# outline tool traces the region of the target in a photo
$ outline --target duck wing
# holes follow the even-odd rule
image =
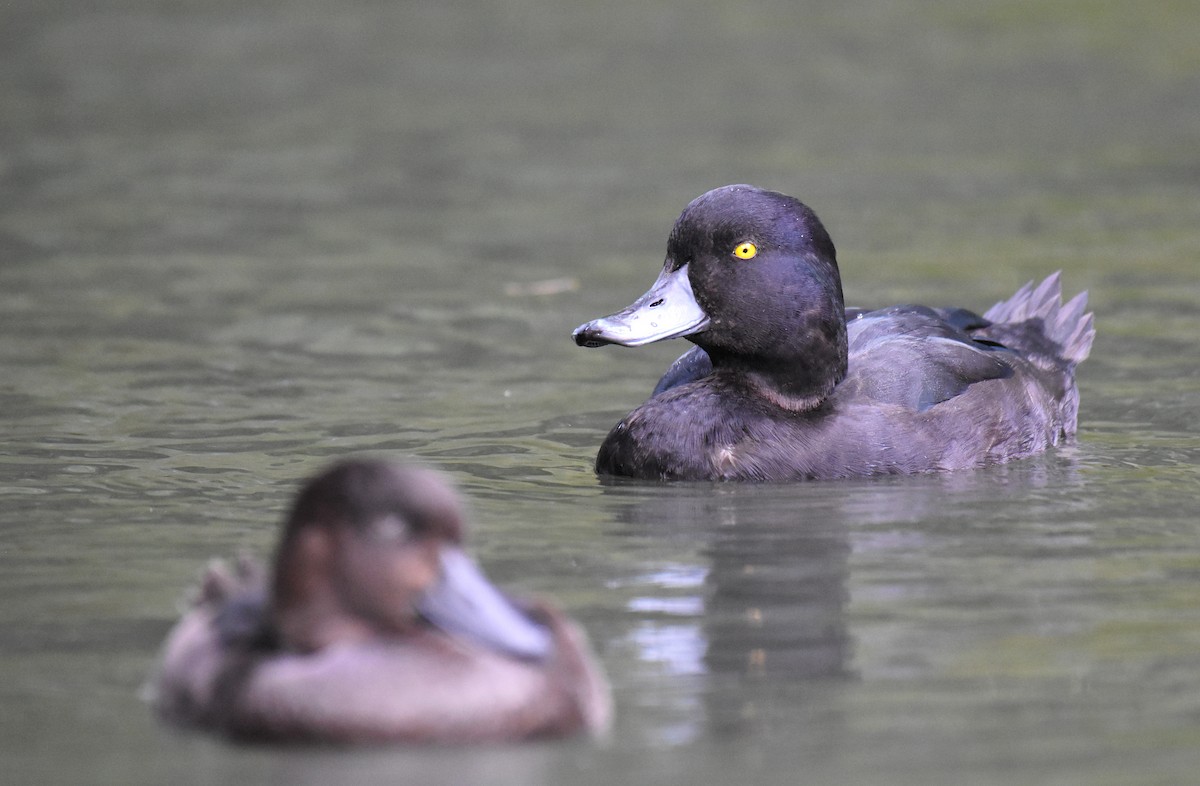
[[[706,352],[698,346],[694,346],[674,361],[658,382],[652,392],[651,398],[667,390],[683,384],[701,379],[709,375],[713,369],[711,360]]]
[[[906,305],[859,313],[848,322],[849,360],[847,377],[838,387],[836,396],[843,401],[856,396],[897,405],[919,412],[959,395],[974,383],[1013,376],[1012,352],[996,342],[975,340],[970,332],[990,325],[987,320],[965,309],[934,309],[922,306]]]

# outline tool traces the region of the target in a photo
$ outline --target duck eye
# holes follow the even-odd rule
[[[410,535],[410,529],[406,522],[396,515],[388,515],[373,522],[368,530],[370,538],[376,543],[398,543],[407,539]]]
[[[733,251],[734,256],[740,259],[747,260],[754,258],[757,254],[758,250],[757,246],[753,242],[745,241],[736,246]]]

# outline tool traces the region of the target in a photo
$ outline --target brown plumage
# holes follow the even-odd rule
[[[239,740],[344,743],[490,742],[605,731],[611,712],[608,688],[580,629],[549,604],[514,602],[494,589],[460,549],[464,526],[454,491],[436,473],[374,461],[347,461],[312,479],[299,495],[284,528],[271,577],[253,560],[242,559],[233,573],[218,564],[209,568],[194,604],[169,634],[152,686],[156,708],[167,720],[214,731]]]

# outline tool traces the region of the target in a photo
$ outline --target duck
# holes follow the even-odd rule
[[[168,634],[148,694],[160,717],[174,725],[206,730],[241,742],[345,744],[459,744],[500,743],[577,734],[603,736],[612,713],[609,686],[581,628],[548,601],[513,599],[495,587],[464,550],[464,519],[459,498],[449,483],[434,471],[376,459],[347,459],[323,471],[303,485],[284,523],[270,571],[255,559],[243,555],[232,568],[218,562],[209,566],[189,608]]]
[[[602,441],[594,464],[598,475],[662,481],[685,480],[796,481],[967,470],[1032,456],[1075,437],[1080,402],[1074,370],[1088,356],[1096,332],[1085,290],[1063,305],[1060,272],[1026,286],[980,315],[968,309],[902,305],[879,309],[845,308],[834,242],[812,209],[792,196],[742,183],[713,189],[687,204],[668,237],[666,259],[653,287],[623,310],[578,326],[572,334],[577,346],[637,346],[683,337],[693,344],[663,375],[647,400],[619,421]]]

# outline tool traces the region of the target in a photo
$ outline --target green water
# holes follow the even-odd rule
[[[0,759],[12,783],[520,783],[1187,784],[1200,769],[1200,426],[1200,279],[1199,6],[1183,2],[612,3],[124,2],[108,4],[11,2],[0,11],[0,662]],[[967,475],[775,486],[599,484],[589,467],[600,439],[686,345],[582,351],[568,337],[575,324],[625,305],[654,279],[671,222],[692,196],[727,182],[750,182],[796,194],[817,210],[837,242],[848,302],[865,306],[914,301],[984,308],[1028,280],[1061,268],[1066,290],[1090,289],[1099,335],[1081,374],[1079,444],[1042,458]],[[554,597],[586,626],[612,679],[618,714],[611,740],[475,750],[302,751],[242,748],[161,727],[137,696],[180,600],[209,557],[268,548],[295,483],[333,458],[362,451],[417,460],[447,470],[471,500],[474,548],[494,579],[518,590]]]

